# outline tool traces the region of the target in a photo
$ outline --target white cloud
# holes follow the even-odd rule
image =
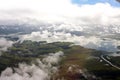
[[[43,63],[44,62],[52,64],[57,64],[60,60],[61,56],[63,56],[63,52],[59,51],[61,52],[59,52],[55,54],[51,53],[50,55],[43,59]]]
[[[57,67],[59,66],[55,66],[51,64],[54,63],[59,63],[59,62],[61,58],[62,55],[63,57],[63,52],[59,51],[61,52],[53,53],[45,56],[47,57],[43,58],[43,60],[39,61],[41,60],[37,59],[37,64],[39,65],[31,64],[33,65],[28,65],[24,63],[23,65],[23,63],[19,64],[19,67],[18,68],[14,68],[15,73],[14,71],[13,73],[13,69],[9,67],[7,68],[1,73],[0,80],[50,80],[51,75],[57,71]],[[47,59],[51,59],[50,61]]]
[[[3,50],[1,51],[6,51],[8,47],[11,47],[14,42],[12,41],[7,40],[4,38],[0,38],[0,51]]]
[[[57,31],[50,32],[46,30],[45,31],[39,32],[33,32],[30,34],[22,35],[20,38],[21,41],[27,40],[38,41],[47,41],[49,43],[56,42],[60,41],[58,42],[72,42],[76,45],[80,45],[88,48],[98,49],[100,50],[115,51],[116,49],[116,42],[118,41],[114,40],[109,40],[105,41],[100,38],[95,36],[91,36],[87,37],[83,35],[84,36],[78,36],[70,33],[62,32],[55,32]]]
[[[4,16],[5,18],[10,20],[13,19],[24,20],[25,18],[29,18],[36,19],[40,21],[51,22],[61,22],[77,24],[100,24],[105,25],[116,24],[120,24],[119,22],[120,16],[120,8],[118,7],[114,7],[112,6],[108,3],[99,3],[92,5],[86,4],[88,5],[83,5],[79,6],[75,4],[72,3],[71,0],[10,0],[12,1],[6,0],[0,0],[0,19],[5,19]]]
[[[60,41],[61,42],[72,42],[78,45],[86,46],[90,43],[95,44],[93,45],[98,45],[101,40],[99,39],[101,38],[97,38],[93,36],[91,37],[79,36],[73,35],[70,33],[63,32],[59,32],[53,31],[55,32],[49,32],[46,30],[47,31],[37,32],[33,32],[30,34],[25,35],[21,36],[21,40],[20,38],[21,41],[25,40],[40,41],[47,41],[48,43]]]
[[[25,17],[26,18],[29,20],[29,19],[33,19],[34,20],[29,23],[31,23],[35,20],[37,20],[43,22],[53,22],[53,25],[50,28],[48,25],[46,29],[52,28],[50,29],[53,31],[52,33],[46,30],[47,31],[37,32],[33,32],[30,34],[22,36],[22,39],[20,40],[26,40],[40,41],[44,41],[42,40],[49,42],[63,41],[68,42],[66,41],[74,42],[74,43],[86,46],[87,45],[93,44],[93,47],[96,47],[96,44],[100,44],[101,40],[99,38],[93,37],[89,37],[89,40],[88,37],[81,36],[77,36],[70,33],[62,32],[56,32],[56,30],[77,31],[81,32],[82,31],[86,33],[98,34],[98,33],[103,35],[104,34],[116,33],[120,33],[120,26],[119,28],[120,22],[119,23],[120,17],[120,8],[111,6],[109,3],[99,3],[92,5],[87,4],[85,5],[77,5],[72,3],[71,0],[10,0],[12,1],[4,0],[0,0],[0,20],[8,19],[8,22],[12,20],[16,20],[17,19],[22,21],[26,21]],[[57,22],[66,23],[59,26],[55,24],[54,23],[55,22]],[[112,23],[112,27],[107,25],[111,25]],[[44,27],[43,25],[42,27]],[[38,23],[39,25],[39,22]],[[98,26],[99,25],[101,26]],[[107,26],[104,26],[105,25]]]

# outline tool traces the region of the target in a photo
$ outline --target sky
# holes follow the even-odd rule
[[[47,22],[51,23],[56,22],[72,23],[77,24],[100,24],[105,25],[118,24],[118,25],[120,24],[119,19],[120,21],[120,3],[114,0],[0,0],[0,21],[3,20],[9,20],[8,22],[12,21],[12,20],[26,21],[26,19],[31,19],[39,21]]]
[[[120,3],[115,0],[72,0],[72,2],[80,5],[86,4],[90,4],[103,3],[107,3],[111,4],[111,5],[116,7],[120,7]]]
[[[4,22],[2,21],[6,21],[5,23],[12,21],[21,21],[26,22],[26,19],[30,20],[31,19],[36,21],[43,22],[51,23],[53,24],[51,29],[58,30],[58,31],[63,29],[69,31],[75,31],[79,30],[81,31],[84,29],[88,28],[89,31],[97,25],[107,25],[105,26],[99,26],[104,28],[99,28],[97,29],[105,30],[105,32],[111,32],[111,30],[116,30],[114,31],[120,30],[119,26],[118,27],[116,26],[109,29],[110,25],[116,25],[120,25],[120,3],[119,3],[114,0],[66,0],[0,0],[0,24]],[[58,68],[53,66],[52,68],[51,63],[55,63],[59,62],[60,58],[60,56],[64,54],[60,52],[51,55],[51,54],[44,58],[44,60],[40,61],[39,62],[40,66],[39,67],[34,65],[30,66],[25,64],[20,64],[20,67],[15,70],[13,74],[13,69],[9,68],[8,68],[4,71],[2,73],[0,77],[0,80],[8,80],[12,79],[19,80],[46,80],[46,76],[48,78],[51,71],[55,68],[57,69]],[[21,40],[31,40],[53,42],[60,41],[69,42],[73,42],[78,45],[78,44],[86,47],[99,48],[105,49],[107,50],[109,48],[113,51],[112,49],[114,49],[115,41],[114,43],[109,45],[109,42],[104,44],[101,39],[94,36],[88,37],[73,35],[71,33],[61,32],[55,32],[57,31],[50,32],[46,30],[47,31],[37,32],[33,32],[30,34],[28,34],[21,36]],[[14,43],[3,38],[1,38],[0,41],[1,42],[0,46],[2,46],[2,50],[5,50],[13,44]],[[59,23],[58,22],[65,23],[59,26],[54,25],[54,23]],[[47,65],[43,63],[46,62],[51,64]],[[32,72],[31,73],[29,73],[33,75],[29,76],[28,72]],[[101,47],[102,45],[106,47]],[[17,74],[19,73],[23,75],[21,75]],[[92,25],[93,26],[88,26],[88,25]],[[6,75],[10,75],[11,76],[6,76]],[[82,26],[84,23],[84,27]],[[32,21],[33,22],[28,22],[30,23],[34,22]],[[77,25],[78,25],[80,26],[76,26]]]

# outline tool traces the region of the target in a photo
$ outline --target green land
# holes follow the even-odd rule
[[[59,64],[59,68],[58,75],[54,75],[54,80],[65,78],[63,79],[68,80],[120,80],[120,70],[117,69],[109,65],[104,61],[99,62],[101,61],[100,55],[106,54],[110,54],[108,52],[93,50],[95,49],[90,49],[82,47],[77,45],[73,45],[73,43],[67,42],[62,42],[46,43],[45,41],[35,42],[34,40],[34,42],[27,40],[28,41],[18,42],[16,43],[6,51],[2,52],[2,54],[0,57],[0,72],[4,70],[5,68],[10,67],[18,67],[18,63],[25,63],[30,64],[37,58],[43,58],[43,56],[49,54],[47,53],[52,53],[60,51],[62,51],[64,52],[64,56],[62,60]],[[119,66],[120,58],[120,57],[114,58],[115,57],[111,57],[111,62],[113,62]],[[82,70],[86,76],[86,77],[80,74],[75,71]],[[72,66],[73,69],[72,72],[68,72],[68,69]],[[92,77],[95,76],[95,78]],[[51,80],[53,80],[52,77]]]

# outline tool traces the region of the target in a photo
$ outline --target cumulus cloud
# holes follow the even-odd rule
[[[31,23],[37,20],[39,25],[39,22],[50,23],[52,23],[52,27],[49,27],[47,25],[46,31],[43,30],[42,32],[33,32],[30,34],[22,36],[21,40],[26,40],[40,41],[44,41],[42,40],[49,42],[63,41],[67,42],[68,41],[76,43],[81,45],[88,46],[88,44],[90,45],[94,45],[91,47],[96,47],[96,44],[100,44],[101,40],[100,39],[93,36],[91,37],[77,36],[70,33],[68,33],[64,32],[65,30],[68,31],[77,31],[81,32],[81,31],[89,33],[96,34],[101,34],[102,32],[102,35],[108,33],[108,34],[113,33],[120,33],[120,21],[119,23],[120,17],[120,8],[118,7],[111,6],[109,3],[104,3],[88,4],[81,5],[75,4],[73,4],[71,0],[10,0],[12,1],[5,0],[1,0],[0,3],[0,22],[5,20],[6,21],[7,19],[7,22],[14,20],[15,20],[15,22],[20,20],[21,21],[26,22],[32,19]],[[49,28],[53,31],[52,33],[48,31]],[[63,30],[63,32],[58,32],[55,31],[59,30]],[[59,26],[54,23],[60,23],[61,25]],[[45,27],[44,25],[41,27]]]
[[[30,34],[28,34],[21,36],[21,40],[20,38],[21,41],[25,40],[40,41],[47,41],[48,43],[55,42],[59,42],[57,41],[64,42],[62,41],[67,42],[74,42],[76,44],[80,44],[84,45],[90,42],[91,41],[93,41],[93,43],[96,43],[99,39],[100,38],[92,37],[88,37],[90,38],[92,39],[87,39],[88,40],[90,41],[87,41],[86,40],[87,37],[83,36],[78,36],[70,34],[72,33],[61,32],[57,32],[53,31],[55,32],[50,32],[46,30],[45,31],[39,32],[33,32]]]
[[[14,42],[12,41],[7,40],[4,38],[0,38],[0,51],[6,51],[8,47],[11,47]]]
[[[50,80],[51,75],[57,71],[57,66],[54,66],[52,63],[58,64],[61,58],[62,55],[63,57],[63,52],[59,51],[61,52],[53,53],[52,53],[48,55],[46,55],[46,57],[41,60],[37,59],[37,65],[33,64],[32,65],[28,65],[24,63],[23,65],[23,63],[19,64],[19,67],[18,68],[14,68],[14,72],[13,69],[9,67],[7,68],[1,73],[0,80]],[[48,60],[49,59],[51,60]]]
[[[51,53],[51,54],[43,59],[43,63],[44,62],[52,64],[57,64],[60,60],[60,56],[63,56],[63,52],[59,51],[61,52],[59,52],[55,54]]]
[[[73,4],[71,0],[10,0],[12,1],[6,0],[1,0],[0,3],[0,20],[5,19],[4,17],[9,20],[13,19],[17,20],[16,19],[25,21],[25,18],[31,19],[35,19],[40,21],[49,22],[62,22],[66,23],[81,24],[100,24],[105,25],[118,24],[119,26],[120,12],[120,8],[118,7],[114,7],[112,6],[108,3],[99,3],[91,5],[87,4],[81,5]]]
[[[45,30],[46,31],[38,32],[33,32],[30,34],[22,35],[20,38],[21,41],[27,40],[38,41],[47,41],[49,43],[56,42],[60,41],[58,42],[72,42],[76,45],[80,45],[88,48],[98,49],[100,50],[115,51],[116,49],[116,44],[117,46],[116,42],[118,41],[114,40],[109,39],[111,40],[104,40],[96,36],[83,36],[85,35],[81,36],[81,35],[79,36],[69,33],[62,31],[64,32],[58,32],[54,31],[52,32]]]

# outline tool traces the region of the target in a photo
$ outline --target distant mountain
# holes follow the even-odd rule
[[[50,32],[55,32],[53,31],[60,32],[65,32],[80,36],[81,35],[100,35],[98,36],[105,35],[116,34],[120,34],[120,26],[118,25],[78,25],[74,24],[58,23],[50,23],[34,22],[30,21],[29,23],[22,23],[16,24],[18,23],[9,24],[5,24],[5,25],[0,23],[0,34],[6,34],[21,33],[30,33],[34,31],[35,33],[35,31],[39,31],[48,30]]]
[[[16,25],[12,24],[14,25],[0,25],[0,34],[2,35],[3,34],[7,34],[20,33],[29,33],[33,31],[38,31],[39,29],[39,27],[34,26],[33,28],[33,25],[22,24],[18,25],[14,24]]]

